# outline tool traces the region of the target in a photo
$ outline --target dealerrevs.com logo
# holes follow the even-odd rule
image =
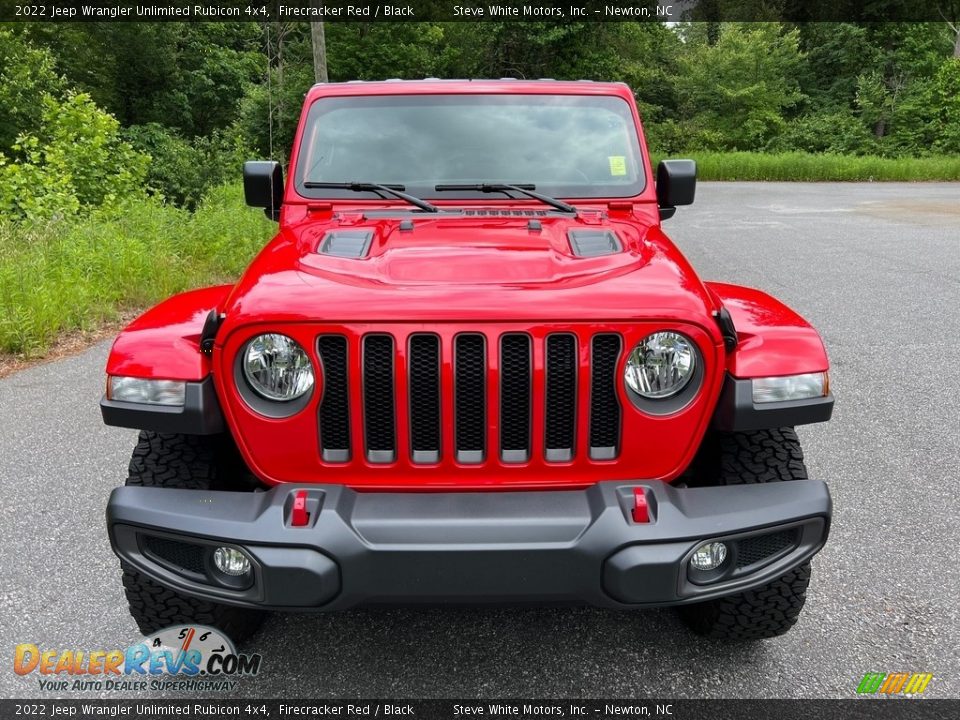
[[[205,691],[233,691],[242,677],[254,676],[260,671],[262,658],[260,654],[238,654],[231,640],[214,628],[198,625],[179,625],[167,628],[124,650],[43,649],[32,643],[17,644],[14,655],[14,671],[21,676],[37,675],[40,690],[53,692],[72,691]]]

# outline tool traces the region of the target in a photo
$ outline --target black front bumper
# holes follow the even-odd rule
[[[231,604],[272,609],[337,610],[360,604],[426,602],[581,603],[620,608],[683,604],[759,587],[813,557],[827,539],[831,512],[830,494],[823,481],[805,481],[682,490],[660,482],[603,482],[585,490],[470,493],[359,493],[338,485],[282,486],[258,494],[130,487],[114,489],[106,512],[113,550],[126,562],[161,584],[188,594]],[[689,558],[703,540],[724,540],[730,550],[724,571],[698,577],[689,567]],[[213,568],[213,549],[224,545],[242,549],[252,559],[253,571],[246,581],[226,580]],[[307,490],[308,525],[290,526],[294,493]],[[648,524],[632,520],[635,488],[643,488],[651,514]]]

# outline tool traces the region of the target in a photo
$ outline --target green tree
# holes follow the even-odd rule
[[[877,23],[865,26],[867,37],[876,49],[876,59],[871,66],[857,77],[856,105],[862,118],[871,128],[874,134],[888,150],[925,150],[928,146],[923,144],[926,133],[923,128],[929,119],[931,108],[925,104],[932,100],[930,83],[945,59],[952,54],[953,40],[946,23]]]
[[[193,210],[198,206],[209,189],[239,178],[242,162],[253,155],[236,127],[215,131],[208,137],[196,137],[191,140],[185,139],[171,129],[155,123],[131,127],[123,130],[123,137],[139,152],[150,156],[150,162],[145,180],[145,188],[151,194],[177,205]]]
[[[806,105],[810,110],[819,113],[830,111],[850,111],[853,107],[857,89],[857,78],[879,64],[882,56],[881,50],[871,42],[866,29],[850,23],[807,23],[797,27],[800,34],[800,47],[806,58],[799,76],[801,89],[808,98]]]
[[[26,25],[23,30],[32,41],[49,49],[56,59],[56,67],[76,88],[89,94],[96,104],[114,115],[124,126],[157,123],[176,128],[185,137],[210,134],[214,129],[227,127],[236,117],[238,104],[250,85],[260,80],[265,66],[259,29],[256,23],[159,23],[38,23]]]
[[[960,57],[952,57],[943,63],[938,72],[934,81],[935,96],[939,110],[937,121],[939,126],[934,143],[938,150],[949,153],[960,153]]]
[[[799,34],[797,30],[784,31],[780,24],[768,23],[747,24],[723,23],[716,45],[710,45],[705,38],[697,36],[697,28],[685,28],[685,50],[680,57],[680,74],[677,81],[681,112],[691,132],[692,146],[707,149],[732,150],[763,149],[786,125],[785,117],[804,97],[796,80],[804,60],[799,48]]]
[[[21,37],[0,26],[0,152],[9,149],[22,130],[40,125],[43,108],[40,101],[45,95],[57,96],[63,92],[65,84],[55,71],[55,61],[50,52],[32,47]]]

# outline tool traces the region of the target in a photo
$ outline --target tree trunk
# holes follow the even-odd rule
[[[953,57],[960,59],[960,27],[955,29],[955,40],[953,52]]]
[[[311,22],[311,37],[313,53],[313,61],[315,78],[315,82],[320,83],[324,83],[328,82],[327,60],[326,55],[324,22]]]

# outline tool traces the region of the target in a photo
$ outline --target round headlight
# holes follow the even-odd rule
[[[640,396],[650,399],[658,399],[674,396],[685,387],[694,373],[696,362],[696,352],[690,339],[676,332],[663,331],[650,334],[629,353],[625,368],[625,381],[628,387]]]
[[[265,398],[276,401],[289,401],[301,397],[314,386],[314,373],[310,360],[303,348],[291,338],[281,334],[272,333],[256,336],[245,348],[243,362],[243,371],[246,379],[253,390]]]

